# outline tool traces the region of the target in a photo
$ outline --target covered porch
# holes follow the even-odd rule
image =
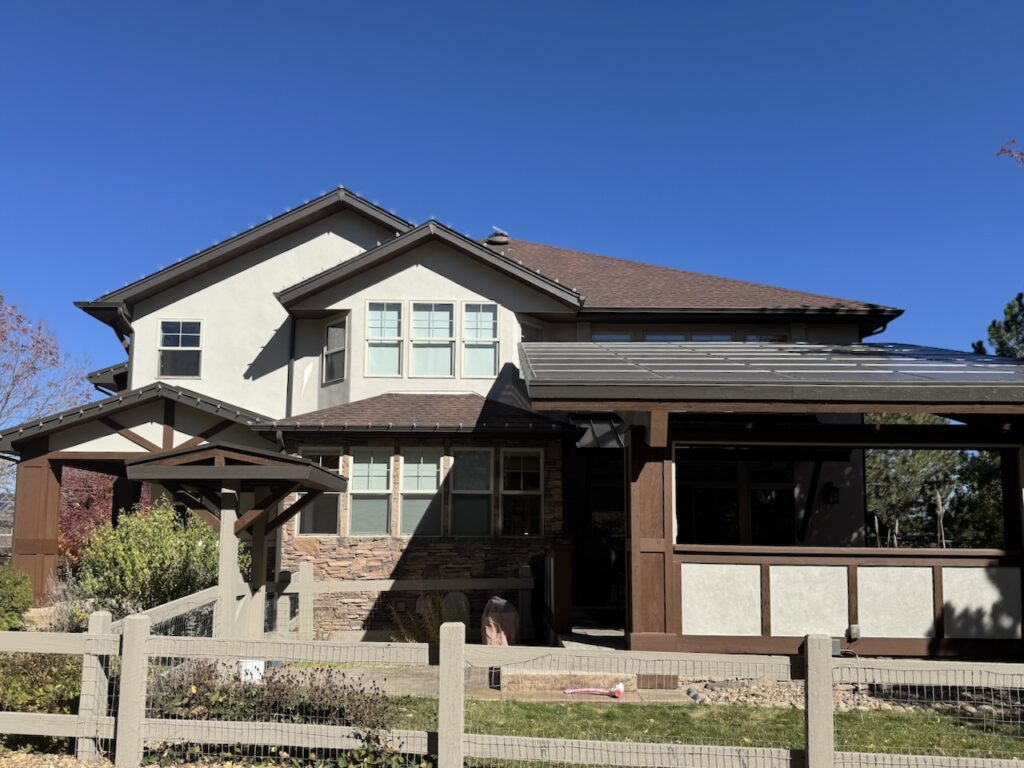
[[[1024,489],[1024,366],[1019,362],[917,347],[886,345],[702,344],[523,344],[523,372],[536,410],[613,412],[628,422],[628,644],[634,650],[714,652],[796,653],[805,634],[826,633],[852,654],[1019,658],[1024,651],[1021,635]],[[870,522],[865,458],[903,451],[952,451],[988,457],[996,475],[988,503],[996,508],[998,539],[981,546],[942,535],[903,539]],[[871,423],[870,414],[937,414],[936,423]]]

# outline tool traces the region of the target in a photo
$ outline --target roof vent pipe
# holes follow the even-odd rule
[[[510,240],[508,233],[497,227],[492,227],[493,233],[487,238],[486,243],[489,245],[505,245],[509,244]]]

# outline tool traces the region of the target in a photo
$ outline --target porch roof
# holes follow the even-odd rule
[[[845,345],[754,343],[633,343],[614,344],[594,343],[524,343],[520,345],[521,370],[530,396],[539,405],[611,401],[672,404],[687,402],[737,404],[745,402],[872,404],[909,404],[982,407],[993,412],[1024,412],[1024,361],[898,343]]]

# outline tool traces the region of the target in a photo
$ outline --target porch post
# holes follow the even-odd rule
[[[266,521],[266,516],[261,514],[253,524],[251,531],[252,537],[252,556],[249,585],[250,589],[249,605],[249,636],[256,638],[262,637],[265,627],[265,619],[267,588],[267,578],[266,537],[265,533]]]
[[[215,629],[215,637],[238,637],[238,617],[237,594],[243,582],[238,566],[239,544],[234,528],[239,512],[239,492],[240,484],[236,482],[228,482],[222,487],[221,496],[219,539],[218,602],[218,625]]]
[[[61,467],[42,456],[32,458],[23,458],[16,471],[15,509],[12,554],[12,566],[30,576],[32,583],[34,600],[39,601],[45,598],[57,580],[58,524],[61,490]]]

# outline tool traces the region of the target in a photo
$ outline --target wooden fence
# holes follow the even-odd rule
[[[238,640],[150,635],[152,617],[138,614],[124,620],[121,635],[113,633],[109,613],[94,613],[87,634],[0,632],[0,652],[82,655],[82,690],[77,715],[0,712],[0,733],[75,737],[77,757],[89,759],[99,756],[103,740],[113,740],[117,768],[139,767],[146,742],[183,742],[212,745],[235,744],[345,750],[361,746],[358,732],[348,727],[288,723],[151,718],[146,708],[151,659],[203,659],[221,661],[264,659],[283,663],[348,664],[438,668],[438,731],[398,731],[391,734],[409,754],[437,754],[439,768],[461,768],[467,759],[576,765],[645,766],[695,766],[699,768],[825,768],[876,765],[925,768],[1006,768],[1020,764],[1009,760],[890,755],[836,751],[833,689],[836,684],[860,683],[884,685],[983,686],[1024,690],[1024,665],[833,658],[831,638],[819,635],[806,638],[803,658],[560,649],[479,647],[466,645],[463,624],[445,623],[437,650],[423,644],[326,642],[276,638]],[[578,740],[465,733],[466,666],[498,667],[521,664],[541,655],[555,667],[623,671],[642,665],[646,673],[713,678],[805,679],[806,750]],[[116,711],[107,711],[110,690],[116,686],[107,678],[112,658],[119,657]]]

